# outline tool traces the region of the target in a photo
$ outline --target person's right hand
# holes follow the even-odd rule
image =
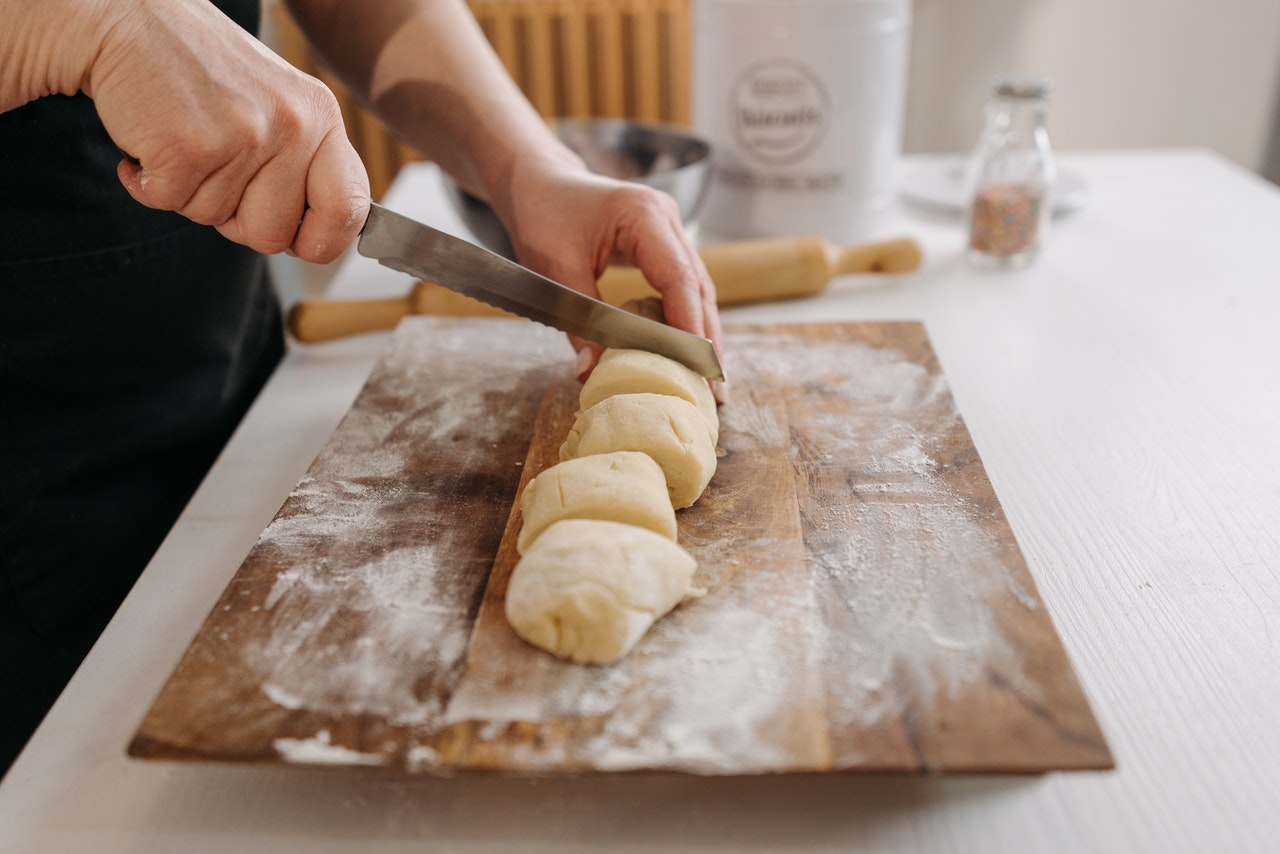
[[[138,0],[97,4],[104,18],[100,46],[82,81],[112,139],[128,156],[119,163],[118,175],[130,194],[145,206],[176,211],[194,221],[216,227],[227,238],[268,254],[288,250],[305,260],[324,264],[337,258],[356,237],[367,215],[370,197],[367,173],[346,135],[336,98],[321,82],[294,69],[208,3],[185,0]]]

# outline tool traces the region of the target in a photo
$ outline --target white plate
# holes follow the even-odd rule
[[[901,195],[907,202],[931,209],[955,213],[961,213],[967,205],[963,190],[965,159],[956,155],[923,160],[905,167],[900,184]],[[1074,172],[1060,168],[1053,194],[1053,212],[1056,217],[1080,210],[1088,201],[1088,188],[1083,179]]]

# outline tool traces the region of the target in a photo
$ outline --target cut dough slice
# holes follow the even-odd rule
[[[706,380],[680,363],[652,352],[630,349],[609,349],[603,353],[597,366],[584,384],[580,394],[580,408],[584,411],[610,396],[633,393],[651,393],[671,395],[684,399],[695,406],[706,422],[714,444],[718,441],[719,421],[715,400]]]
[[[572,459],[549,467],[527,483],[520,500],[523,520],[517,543],[517,551],[522,554],[551,523],[568,518],[583,518],[623,522],[651,530],[673,541],[677,539],[677,524],[664,473],[657,463],[645,453],[634,451],[621,451]]]
[[[613,663],[629,652],[653,623],[677,605],[687,595],[699,595],[703,592],[689,587],[697,562],[688,552],[660,534],[628,524],[601,520],[567,519],[552,524],[532,544],[516,565],[508,583],[505,605],[506,617],[518,635],[533,645],[578,663]]]
[[[715,446],[702,418],[693,404],[676,396],[648,393],[633,393],[608,397],[579,414],[559,452],[561,461],[624,450],[640,451],[649,455],[662,468],[672,504],[677,509],[690,506],[697,501],[716,470]]]

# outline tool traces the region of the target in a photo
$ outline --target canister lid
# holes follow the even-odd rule
[[[1052,81],[1046,78],[1029,76],[1009,75],[1002,75],[993,79],[992,88],[995,95],[1002,98],[1025,100],[1043,100],[1049,98],[1053,88]]]

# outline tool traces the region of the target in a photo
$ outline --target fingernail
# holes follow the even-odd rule
[[[585,379],[587,373],[591,367],[592,359],[592,355],[589,349],[585,348],[578,351],[575,371],[577,379],[581,381]]]
[[[720,380],[710,380],[709,382],[714,399],[720,404],[728,403],[729,393],[728,382]]]

